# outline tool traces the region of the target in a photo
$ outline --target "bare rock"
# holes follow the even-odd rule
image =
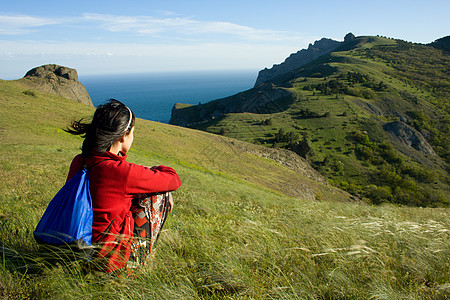
[[[400,142],[404,145],[411,147],[424,154],[436,155],[433,149],[430,145],[422,135],[421,133],[412,127],[404,123],[399,121],[388,123],[383,126],[384,130],[391,134],[396,140]]]
[[[302,158],[307,159],[312,150],[311,147],[306,139],[297,142],[292,145],[289,150],[290,150],[296,153],[302,157]]]
[[[34,68],[27,72],[25,76],[20,81],[39,91],[50,93],[88,105],[93,106],[92,101],[86,89],[78,80],[78,75],[76,70],[74,69],[54,64],[50,64]]]

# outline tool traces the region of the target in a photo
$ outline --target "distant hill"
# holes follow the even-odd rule
[[[296,68],[283,69],[292,59],[293,55],[283,63],[261,73],[274,75],[261,78],[254,88],[229,97],[194,106],[177,104],[172,111],[171,124],[195,128],[271,147],[287,148],[308,159],[311,164],[334,184],[359,197],[370,199],[375,203],[390,202],[410,205],[431,206],[448,205],[450,197],[449,175],[450,151],[450,121],[449,113],[450,79],[448,69],[450,62],[449,52],[445,50],[448,43],[447,37],[426,45],[377,36],[355,36],[348,34],[344,42],[332,43],[332,50]],[[295,54],[301,56],[313,48],[301,51]]]
[[[182,104],[177,104],[173,107],[171,117],[169,123],[175,125],[187,127],[207,121],[216,119],[217,120],[230,113],[238,113],[245,112],[261,114],[262,113],[271,113],[287,109],[292,102],[293,94],[284,88],[280,88],[271,83],[263,83],[257,87],[224,99],[220,99],[194,106]]]

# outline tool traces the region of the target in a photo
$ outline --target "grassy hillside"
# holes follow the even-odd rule
[[[449,172],[450,154],[450,117],[449,112],[450,80],[448,69],[450,58],[447,52],[428,46],[379,37],[359,37],[335,51],[271,81],[275,86],[292,92],[292,102],[287,110],[282,103],[278,112],[267,114],[231,113],[213,120],[196,124],[191,127],[270,147],[283,147],[295,150],[295,143],[301,141],[311,150],[306,154],[312,165],[334,185],[362,198],[368,199],[377,204],[385,202],[422,206],[448,206],[450,197]],[[400,142],[401,129],[396,137],[384,129],[392,125],[415,134],[406,141]],[[416,138],[422,139],[420,144],[414,145]]]
[[[151,264],[136,272],[136,278],[119,277],[115,278],[99,274],[85,274],[81,265],[66,260],[50,266],[43,260],[32,237],[33,230],[49,201],[64,182],[69,163],[81,145],[81,139],[61,131],[73,118],[92,115],[93,108],[51,95],[33,91],[17,82],[0,81],[0,154],[0,297],[6,298],[161,299],[365,299],[445,299],[449,294],[449,227],[448,208],[405,208],[387,205],[375,207],[349,201],[346,193],[312,179],[314,175],[307,175],[255,154],[264,152],[261,147],[198,131],[142,120],[137,121],[134,144],[129,156],[130,161],[147,165],[164,164],[174,167],[182,178],[182,187],[174,193],[176,205],[166,224]]]

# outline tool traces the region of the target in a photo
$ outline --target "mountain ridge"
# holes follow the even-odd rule
[[[450,159],[449,151],[448,98],[450,94],[450,83],[448,71],[449,57],[444,47],[446,39],[440,39],[432,46],[377,36],[356,36],[348,35],[345,41],[333,50],[297,68],[278,75],[248,90],[229,97],[205,103],[202,107],[177,105],[172,112],[180,120],[189,116],[189,120],[182,125],[172,118],[170,124],[186,126],[269,146],[288,148],[308,158],[313,166],[335,184],[357,195],[367,197],[376,203],[385,202],[407,203],[412,202],[421,205],[448,204],[450,189],[447,179]],[[226,109],[244,101],[256,100],[267,88],[286,92],[284,98],[270,98],[270,94],[265,94],[264,106],[258,106],[257,100],[251,103],[259,110],[246,111],[241,104],[239,111]],[[393,172],[389,177],[384,168],[392,168]],[[404,189],[408,191],[410,200],[402,193]],[[396,182],[392,176],[405,178]],[[332,152],[333,146],[339,152]],[[428,175],[423,177],[420,172]],[[375,190],[368,188],[373,185]]]
[[[319,57],[332,51],[343,43],[330,39],[326,38],[322,38],[322,39],[315,41],[314,44],[309,44],[308,48],[300,50],[297,52],[292,54],[287,58],[282,63],[273,65],[270,69],[266,68],[260,71],[259,72],[256,80],[255,87],[278,76],[298,68],[318,58]]]

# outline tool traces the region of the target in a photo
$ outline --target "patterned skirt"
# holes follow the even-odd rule
[[[137,195],[133,200],[131,210],[134,220],[133,240],[131,244],[131,252],[129,260],[127,264],[128,268],[135,268],[139,266],[143,266],[150,257],[151,252],[159,236],[170,209],[169,199],[170,195],[169,193],[165,193],[161,194],[147,194]]]

